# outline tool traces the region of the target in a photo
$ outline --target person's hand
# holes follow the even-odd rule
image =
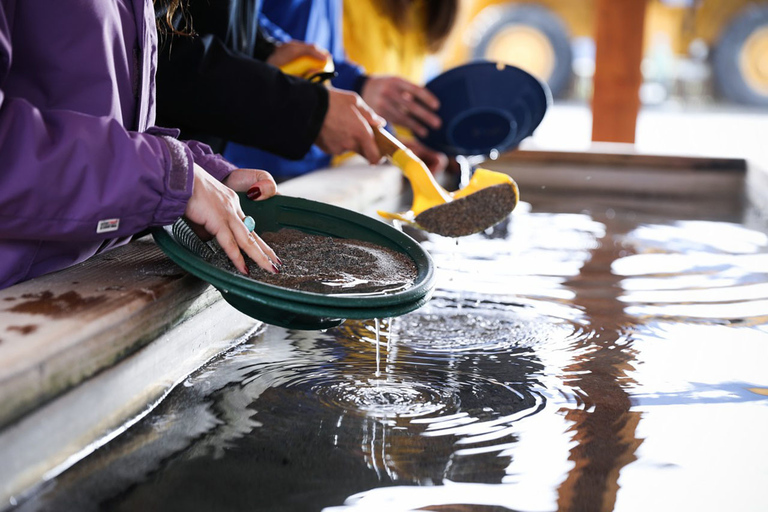
[[[417,135],[422,137],[427,134],[428,128],[437,129],[441,126],[441,120],[435,112],[440,106],[438,99],[428,90],[399,77],[384,75],[372,75],[365,81],[361,94],[363,99],[376,112],[390,122],[407,128]]]
[[[328,52],[313,44],[295,40],[292,40],[278,45],[273,53],[266,59],[266,63],[279,68],[288,63],[302,56],[308,56],[323,61],[329,57]]]
[[[224,180],[224,184],[237,192],[246,192],[247,196],[252,200],[262,200],[274,196],[277,192],[277,188],[275,180],[269,172],[263,170],[253,169],[237,169],[229,174],[229,176]]]
[[[449,161],[448,156],[444,153],[433,150],[415,139],[402,139],[403,144],[411,150],[415,155],[417,157],[423,161],[433,175],[441,173],[447,168]]]
[[[262,268],[275,274],[279,271],[277,266],[280,262],[273,250],[254,233],[248,231],[243,222],[245,216],[240,206],[239,199],[234,189],[219,182],[202,168],[194,163],[194,182],[192,195],[185,210],[185,218],[214,237],[238,270],[244,274],[249,273],[242,254],[241,249]],[[261,193],[258,199],[265,199],[276,192],[267,183],[275,184],[270,175],[263,171],[248,170],[244,176],[235,170],[226,180],[239,188],[258,186]]]
[[[373,136],[372,129],[384,125],[385,121],[374,112],[362,99],[359,95],[353,92],[342,91],[331,87],[329,91],[329,106],[318,137],[315,143],[328,154],[336,155],[351,151],[357,152],[366,158],[372,164],[378,163],[381,158],[381,154]]]

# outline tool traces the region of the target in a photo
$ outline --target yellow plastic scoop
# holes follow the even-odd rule
[[[438,184],[425,164],[397,139],[382,128],[378,128],[374,133],[379,150],[397,166],[410,181],[413,191],[413,202],[409,211],[401,213],[377,211],[382,217],[404,221],[426,231],[450,237],[461,237],[482,231],[505,219],[515,207],[519,199],[518,187],[512,178],[505,174],[484,169],[477,169],[466,187],[450,194]]]
[[[335,66],[330,54],[324,59],[320,59],[307,55],[303,55],[279,67],[282,72],[314,82],[322,82],[335,76]]]

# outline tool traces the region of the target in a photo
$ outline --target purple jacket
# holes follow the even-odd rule
[[[43,0],[0,0],[0,288],[81,262],[100,251],[126,242],[130,236],[148,227],[171,223],[183,213],[193,188],[193,160],[221,181],[234,167],[201,143],[176,141],[176,132],[153,127],[155,116],[155,76],[157,53],[157,38],[152,0],[82,0],[75,2]]]

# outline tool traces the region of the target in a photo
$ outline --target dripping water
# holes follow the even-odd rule
[[[377,317],[375,320],[375,334],[376,356],[376,368],[375,377],[381,377],[380,364],[380,321]]]

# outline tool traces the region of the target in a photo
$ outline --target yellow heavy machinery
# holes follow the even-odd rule
[[[486,59],[505,62],[522,68],[548,82],[555,96],[565,92],[573,77],[573,42],[582,39],[592,39],[594,32],[595,0],[465,0],[456,29],[446,49],[444,63],[449,66],[475,59]],[[647,16],[645,22],[645,45],[647,54],[659,34],[663,34],[670,50],[677,56],[687,56],[692,46],[708,49],[709,62],[718,91],[727,99],[739,103],[768,106],[768,0],[648,0]]]

